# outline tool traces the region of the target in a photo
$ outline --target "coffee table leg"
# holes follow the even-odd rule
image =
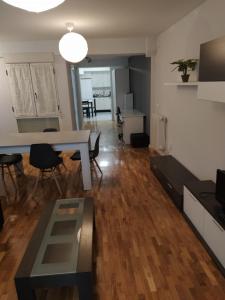
[[[18,300],[35,300],[37,299],[35,294],[34,290],[30,290],[26,288],[26,289],[24,288],[20,289],[20,288],[18,289],[17,287],[17,292]]]
[[[35,293],[35,291],[31,288],[30,288],[28,284],[26,286],[25,281],[26,280],[22,280],[22,282],[15,280],[15,282],[17,293],[18,300],[35,300],[37,299]]]

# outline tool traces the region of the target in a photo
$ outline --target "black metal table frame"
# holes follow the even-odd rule
[[[43,214],[28,246],[17,272],[15,278],[15,282],[17,294],[19,300],[36,300],[35,289],[42,288],[72,287],[77,286],[80,300],[92,300],[92,262],[93,240],[93,221],[94,217],[93,200],[92,198],[85,198],[84,209],[83,223],[81,231],[79,248],[78,261],[76,273],[41,276],[30,277],[30,275],[39,247],[41,241],[53,209],[55,202],[53,202],[48,206]]]
[[[91,114],[93,118],[94,114],[96,117],[96,100],[94,97],[94,101],[82,101],[82,107],[84,111],[84,109],[86,110],[86,114],[89,119]]]

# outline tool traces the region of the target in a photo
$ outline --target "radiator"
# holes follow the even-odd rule
[[[166,152],[167,144],[167,121],[168,123],[167,117],[159,114],[153,114],[151,115],[152,123],[152,137],[151,135],[152,143],[153,147],[154,147],[158,150],[164,152]]]

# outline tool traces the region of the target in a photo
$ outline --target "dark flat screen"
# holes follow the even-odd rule
[[[199,76],[199,81],[225,81],[225,37],[223,37],[200,45],[200,55]]]

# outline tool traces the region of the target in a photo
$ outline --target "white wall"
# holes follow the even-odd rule
[[[17,132],[17,125],[16,120],[12,111],[12,105],[9,87],[8,81],[8,77],[6,75],[5,65],[3,59],[0,59],[0,134],[4,134],[7,132]]]
[[[197,87],[188,87],[164,86],[164,82],[170,82],[177,81],[179,75],[175,72],[171,72],[172,68],[170,64],[173,61],[180,58],[199,58],[200,44],[209,40],[225,35],[225,21],[224,17],[225,5],[225,0],[209,0],[207,1],[159,36],[157,40],[156,53],[152,58],[152,103],[151,112],[165,114],[168,118],[168,148],[172,154],[197,176],[201,179],[215,179],[217,168],[225,169],[225,104],[206,101],[197,99]],[[153,133],[154,128],[150,129]]]
[[[148,38],[141,37],[139,38],[132,38],[92,39],[87,39],[88,45],[88,55],[116,55],[141,54],[145,54],[149,55],[154,48],[155,44],[155,40]],[[53,52],[58,55],[59,54],[58,45],[59,41],[53,40],[46,41],[41,41],[7,42],[0,42],[0,57],[5,53],[23,53],[24,51],[29,52]]]
[[[72,113],[71,107],[72,95],[70,92],[69,79],[68,75],[69,76],[66,63],[65,62],[59,55],[55,55],[55,61],[54,63],[55,67],[57,87],[61,112],[59,122],[60,120],[60,129],[63,130],[72,130],[74,126],[74,124],[72,124],[72,117],[71,113]]]

